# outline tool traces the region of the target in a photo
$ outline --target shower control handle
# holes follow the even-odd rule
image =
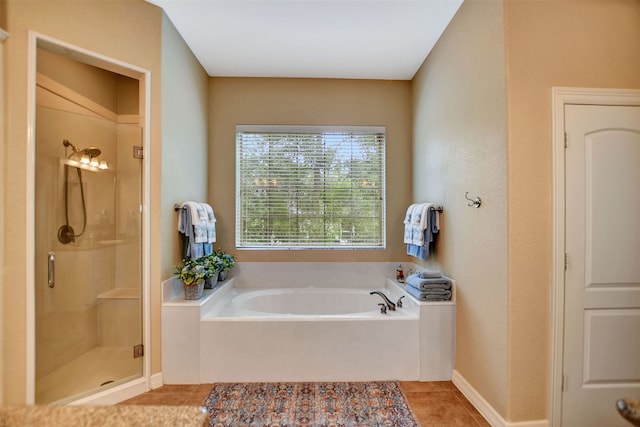
[[[49,252],[48,255],[48,285],[50,288],[54,288],[55,284],[55,253],[53,252]]]

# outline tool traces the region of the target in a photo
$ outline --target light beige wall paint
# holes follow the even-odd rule
[[[117,112],[117,81],[116,76],[112,72],[79,62],[65,56],[42,49],[38,49],[37,57],[37,71],[46,75],[57,82],[106,108],[111,111]],[[95,83],[100,81],[100,85]],[[133,92],[137,94],[137,89]]]
[[[509,117],[508,144],[509,300],[509,419],[515,421],[547,418],[550,345],[550,303],[552,236],[552,203],[551,86],[626,88],[640,88],[640,0],[587,1],[583,0],[552,1],[508,0],[505,4],[505,25],[508,80],[507,84]]]
[[[207,160],[208,142],[207,138],[208,124],[208,76],[190,50],[169,19],[164,15],[162,40],[163,102],[163,120],[162,125],[163,139],[162,162],[162,202],[161,206],[162,228],[167,238],[163,240],[162,255],[162,279],[169,278],[172,274],[172,266],[180,262],[182,255],[182,247],[177,229],[178,214],[173,209],[174,204],[190,200],[207,202],[207,181],[208,167]]]
[[[120,114],[126,115],[131,114],[138,114],[140,106],[139,92],[140,86],[139,81],[125,76],[118,76],[117,83],[117,107],[116,111]]]
[[[503,15],[502,1],[465,1],[413,80],[413,200],[441,203],[445,208],[441,218],[441,229],[433,255],[423,264],[439,268],[457,281],[456,353],[455,369],[503,416],[507,413],[507,295],[506,102]],[[464,196],[466,191],[483,199],[480,210],[468,206]]]
[[[26,231],[29,226],[25,221],[28,202],[26,198],[27,157],[27,85],[28,31],[32,30],[144,68],[151,71],[151,151],[160,156],[161,142],[160,110],[161,72],[160,44],[161,36],[161,10],[141,0],[131,1],[88,2],[66,1],[27,1],[11,0],[6,3],[6,29],[12,36],[4,43],[6,63],[5,73],[7,105],[6,140],[3,165],[4,173],[4,228],[3,251],[4,282],[12,285],[4,288],[3,314],[4,318],[3,390],[5,403],[23,403],[26,398],[26,280],[27,272]],[[160,249],[163,239],[160,226],[160,161],[152,161],[151,176],[151,284],[152,316],[151,339],[154,344],[160,342],[160,305]],[[155,346],[151,350],[152,372],[160,372],[159,347]]]
[[[406,248],[402,241],[402,222],[411,192],[411,102],[410,81],[398,81],[304,79],[212,78],[210,82],[209,99],[210,148],[209,153],[209,199],[214,205],[217,221],[218,246],[235,253],[240,261],[386,261],[404,259]],[[235,251],[235,128],[236,124],[346,125],[386,125],[387,235],[387,250]]]

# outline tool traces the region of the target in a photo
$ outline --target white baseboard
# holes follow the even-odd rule
[[[460,390],[469,401],[487,421],[492,427],[549,427],[548,420],[538,420],[514,422],[507,421],[471,386],[461,374],[454,369],[452,375],[452,381],[456,387]]]
[[[163,382],[163,378],[162,373],[159,373],[151,375],[150,380],[150,387],[152,390],[160,387],[164,385]]]

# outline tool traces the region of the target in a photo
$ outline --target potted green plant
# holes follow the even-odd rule
[[[225,252],[220,248],[216,250],[216,255],[220,258],[222,265],[219,276],[219,280],[225,280],[228,272],[231,268],[235,265],[236,261],[234,256]]]
[[[205,289],[213,289],[216,285],[218,280],[219,274],[221,270],[223,265],[222,261],[218,255],[215,252],[211,254],[203,257],[199,259],[204,267],[206,273],[205,282]]]
[[[178,279],[182,281],[184,287],[185,297],[186,300],[197,300],[202,296],[203,292],[206,273],[204,266],[196,260],[183,260],[183,264],[175,266],[175,273]]]

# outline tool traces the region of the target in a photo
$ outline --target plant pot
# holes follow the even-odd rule
[[[206,279],[205,278],[205,282],[204,289],[213,289],[216,285],[219,279],[219,277],[220,271],[217,271],[214,275]]]
[[[202,297],[205,283],[204,281],[203,281],[191,286],[188,286],[183,283],[184,290],[185,294],[185,300],[196,300]]]
[[[226,275],[227,277],[228,270],[224,270],[219,272],[218,280],[222,281],[226,280]]]

